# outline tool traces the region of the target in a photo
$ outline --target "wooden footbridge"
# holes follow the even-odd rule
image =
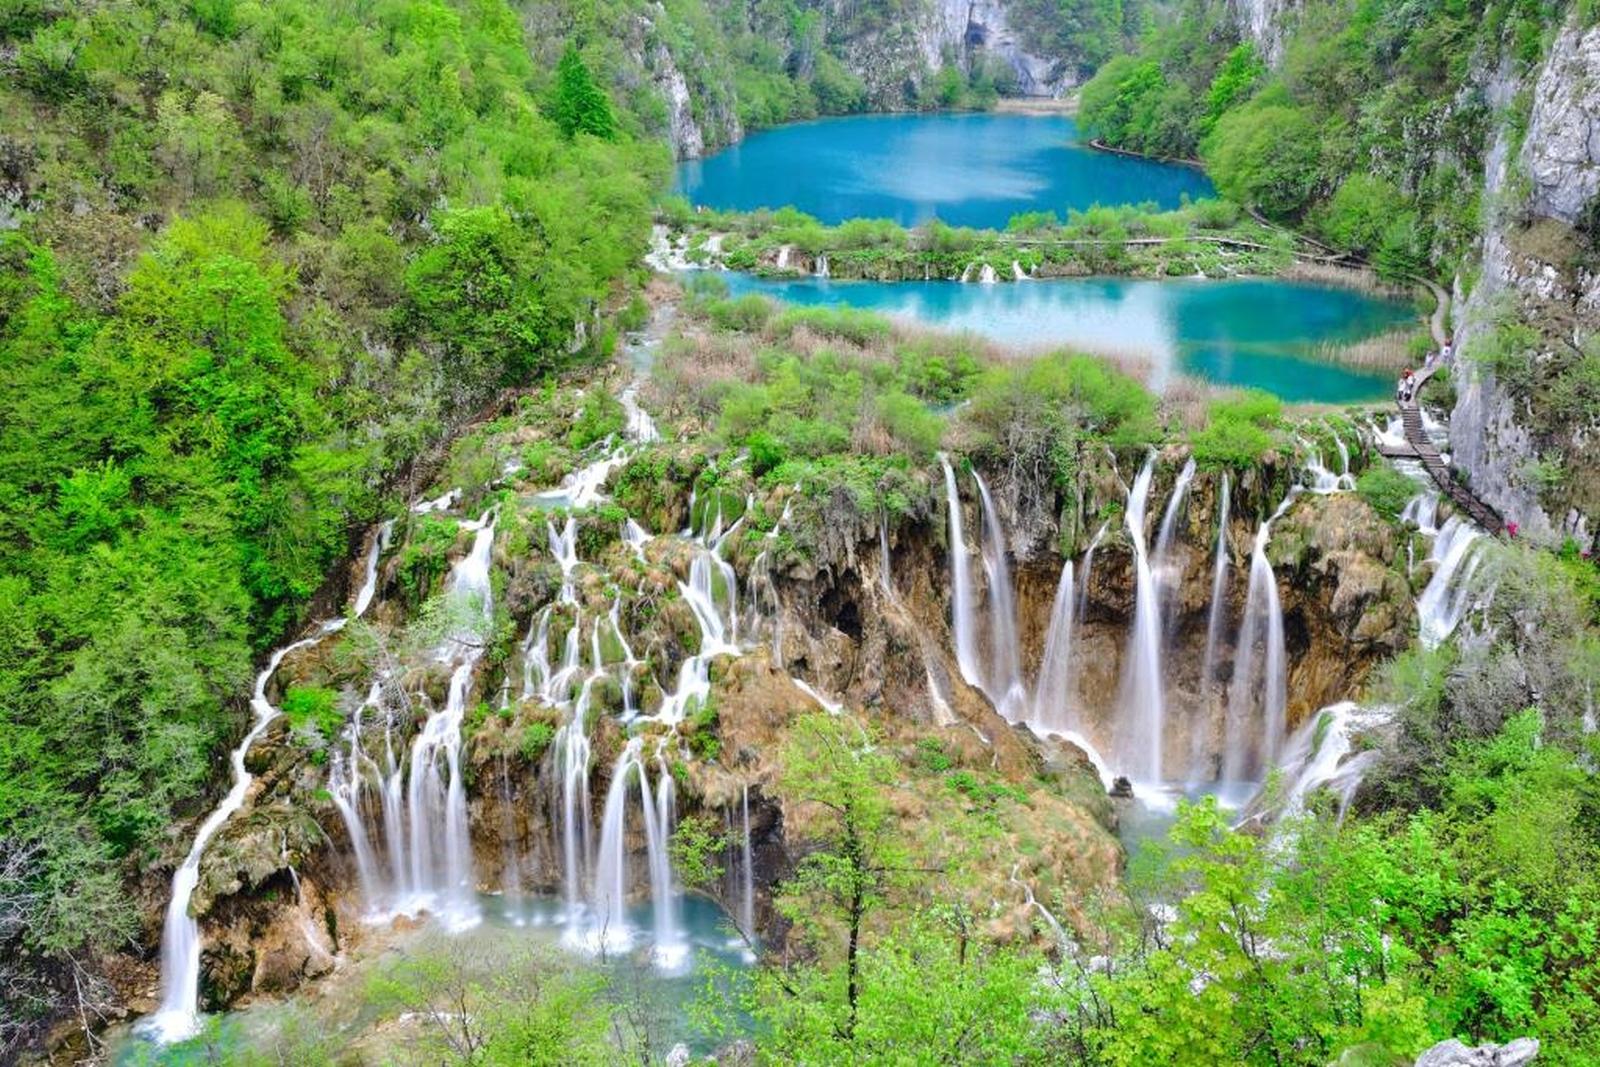
[[[1491,535],[1500,535],[1505,529],[1503,518],[1456,478],[1425,431],[1418,398],[1425,384],[1447,360],[1435,357],[1416,376],[1408,395],[1396,393],[1406,447],[1379,445],[1379,452],[1391,458],[1408,458],[1418,460],[1439,488],[1459,510]],[[1436,309],[1430,321],[1435,343],[1443,350],[1449,340],[1443,326],[1449,298],[1439,286],[1424,280],[1436,297]]]

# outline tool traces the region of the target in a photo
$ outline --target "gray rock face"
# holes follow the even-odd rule
[[[1526,140],[1526,164],[1534,187],[1530,205],[1536,214],[1572,224],[1600,188],[1600,27],[1583,32],[1570,26],[1556,38],[1549,57],[1535,85],[1533,107]]]
[[[1513,155],[1510,131],[1503,126],[1497,132],[1485,162],[1484,202],[1487,208],[1481,278],[1466,303],[1457,305],[1457,349],[1468,352],[1495,328],[1495,319],[1511,311],[1537,325],[1568,321],[1579,338],[1600,328],[1600,279],[1568,261],[1560,250],[1571,245],[1570,227],[1600,188],[1600,31],[1569,26],[1557,36],[1547,60],[1536,74],[1529,125],[1520,155]],[[1545,543],[1570,537],[1587,546],[1593,538],[1587,508],[1565,504],[1550,510],[1528,472],[1541,457],[1552,452],[1566,455],[1569,466],[1588,449],[1586,426],[1567,427],[1561,439],[1537,441],[1529,428],[1529,414],[1487,368],[1467,361],[1456,367],[1457,399],[1451,420],[1451,442],[1455,463],[1465,471],[1476,494],[1518,526],[1520,535]],[[1489,75],[1484,89],[1491,108],[1510,106],[1520,84],[1507,69]],[[1507,210],[1516,206],[1521,176],[1527,179],[1526,211]],[[1529,216],[1546,229],[1542,234],[1523,225]]]
[[[1490,1044],[1472,1048],[1455,1039],[1447,1040],[1425,1051],[1416,1062],[1415,1067],[1522,1067],[1535,1059],[1540,1049],[1539,1041],[1532,1038],[1520,1038],[1501,1046]]]
[[[1228,7],[1241,33],[1254,42],[1268,64],[1275,66],[1282,57],[1285,34],[1285,16],[1293,9],[1296,0],[1228,0]]]

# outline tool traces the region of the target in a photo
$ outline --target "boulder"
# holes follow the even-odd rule
[[[1488,1044],[1472,1047],[1454,1039],[1444,1041],[1427,1050],[1417,1059],[1415,1067],[1522,1067],[1536,1058],[1540,1048],[1538,1040],[1533,1038],[1520,1038],[1503,1045]]]

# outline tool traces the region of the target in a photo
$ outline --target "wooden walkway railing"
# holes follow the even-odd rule
[[[1502,517],[1456,479],[1425,431],[1420,406],[1417,400],[1423,387],[1444,361],[1439,359],[1418,372],[1408,398],[1397,398],[1405,438],[1414,457],[1420,461],[1438,487],[1460,510],[1491,535],[1500,535],[1505,529]],[[1396,450],[1384,450],[1391,456],[1404,455]]]

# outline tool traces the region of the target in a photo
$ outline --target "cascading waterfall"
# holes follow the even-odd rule
[[[1171,614],[1173,600],[1182,576],[1181,562],[1174,551],[1174,540],[1178,518],[1196,472],[1196,461],[1191,457],[1181,469],[1159,526],[1152,567],[1161,604],[1161,614],[1164,621]]]
[[[462,727],[474,669],[484,650],[482,637],[468,626],[445,639],[437,658],[453,665],[445,707],[430,714],[413,742],[406,799],[409,842],[410,876],[402,911],[436,911],[449,927],[462,928],[478,922],[461,753]],[[451,598],[486,622],[493,615],[489,571],[496,522],[491,511],[475,523],[462,524],[476,531],[472,550],[454,567],[449,585]]]
[[[1136,579],[1134,620],[1126,656],[1120,704],[1122,710],[1117,733],[1116,763],[1136,781],[1153,785],[1162,781],[1165,714],[1162,681],[1160,606],[1146,542],[1146,517],[1156,458],[1153,452],[1136,478],[1129,495],[1125,516],[1133,549]]]
[[[1014,260],[1012,264],[1012,268],[1013,280],[1018,281],[1023,281],[1027,279],[1027,276],[1022,269],[1019,262]]]
[[[203,821],[187,856],[174,875],[172,893],[165,916],[162,939],[162,999],[160,1008],[141,1024],[141,1029],[162,1044],[186,1040],[199,1032],[198,996],[200,971],[200,940],[198,923],[189,913],[190,902],[199,880],[199,866],[205,848],[228,819],[241,808],[254,777],[246,768],[245,755],[281,712],[266,696],[266,686],[286,655],[319,642],[321,635],[295,642],[274,652],[256,679],[251,705],[254,718],[252,727],[229,756],[234,782],[218,807]]]
[[[364,569],[364,580],[353,602],[351,613],[354,617],[361,617],[370,605],[376,592],[378,566],[381,555],[389,546],[394,525],[393,520],[388,520],[381,525],[372,540]]]
[[[1281,816],[1301,813],[1308,795],[1319,790],[1331,790],[1339,799],[1338,814],[1343,817],[1365,773],[1380,757],[1380,749],[1354,752],[1356,737],[1361,731],[1389,723],[1395,710],[1387,705],[1368,708],[1346,701],[1322,709],[1308,719],[1289,741],[1280,762],[1287,788],[1278,811]]]
[[[684,950],[671,912],[673,897],[666,841],[672,815],[671,785],[652,792],[642,752],[642,738],[635,737],[628,740],[613,769],[603,811],[601,835],[591,896],[594,910],[584,943],[597,953],[627,951],[634,937],[626,913],[629,885],[626,827],[629,796],[636,783],[640,802],[638,807],[645,832],[655,911],[656,952],[658,961],[670,965],[682,958]]]
[[[981,554],[988,584],[989,671],[985,690],[999,712],[1009,721],[1018,721],[1026,714],[1027,696],[1021,670],[1013,590],[1008,561],[1008,548],[999,517],[987,485],[975,469],[972,474],[980,496],[984,530]]]
[[[1272,523],[1286,511],[1295,496],[1294,491],[1259,528],[1253,545],[1245,613],[1236,647],[1236,656],[1227,716],[1222,778],[1228,783],[1255,782],[1280,752],[1286,727],[1287,697],[1287,663],[1281,604],[1276,578],[1266,553]]]
[[[1481,531],[1459,516],[1452,516],[1443,524],[1434,540],[1429,559],[1437,566],[1417,603],[1420,638],[1425,647],[1437,647],[1453,633],[1470,607],[1473,581],[1482,559],[1480,549]]]
[[[738,918],[740,930],[745,938],[753,940],[755,935],[753,855],[751,837],[749,807],[749,787],[746,783],[741,789],[741,845],[739,865],[739,885],[740,893]]]
[[[677,911],[677,894],[667,845],[675,828],[677,817],[675,782],[664,756],[658,751],[656,758],[658,773],[655,803],[658,834],[647,841],[654,916],[654,959],[659,966],[669,969],[677,969],[687,959],[688,947],[681,934]],[[649,807],[649,795],[644,796],[645,807]]]
[[[1440,496],[1436,491],[1425,489],[1408,501],[1400,515],[1401,520],[1410,523],[1426,536],[1436,536],[1439,532],[1437,521]]]
[[[1060,732],[1075,728],[1073,717],[1075,683],[1072,656],[1072,646],[1074,615],[1073,563],[1070,559],[1064,562],[1055,594],[1033,698],[1033,723],[1043,732]]]
[[[962,524],[961,509],[955,474],[946,456],[941,453],[939,457],[945,478],[949,527],[949,549],[952,585],[951,604],[951,621],[958,667],[965,682],[976,688],[982,685],[981,666],[978,661],[976,626],[969,560]]]
[[[356,862],[359,884],[369,912],[374,910],[381,893],[381,879],[378,873],[378,863],[360,811],[362,781],[367,772],[377,773],[376,767],[361,747],[362,713],[366,707],[381,708],[382,686],[375,681],[364,704],[357,708],[345,732],[349,753],[334,751],[331,762],[328,790],[346,830]]]
[[[986,262],[982,267],[979,280],[981,284],[987,284],[991,285],[998,283],[998,275],[994,268]]]
[[[1224,472],[1220,488],[1218,525],[1205,649],[1200,676],[1201,689],[1210,684],[1216,663],[1216,655],[1226,616],[1226,578],[1229,562],[1227,536],[1230,514],[1230,482],[1228,474]]]
[[[163,1045],[187,1039],[199,1032],[198,1001],[201,945],[198,922],[188,913],[199,880],[200,864],[206,847],[230,817],[242,807],[254,778],[245,765],[247,752],[282,712],[266,696],[266,687],[287,655],[314,645],[344,627],[346,618],[324,621],[313,636],[297,640],[273,652],[263,670],[256,677],[251,699],[252,726],[230,754],[232,783],[228,793],[200,826],[188,854],[174,873],[171,895],[164,919],[162,939],[162,998],[160,1008],[140,1024],[139,1029]],[[349,828],[364,889],[377,884],[376,863],[355,803],[354,783],[344,791],[344,805],[339,804],[339,791],[334,798]],[[381,555],[388,547],[393,525],[391,520],[374,532],[364,568],[363,581],[352,602],[349,617],[358,619],[370,607],[377,590],[378,566]],[[455,490],[411,509],[419,514],[449,506],[459,493]],[[349,773],[353,778],[359,774],[353,751]]]

